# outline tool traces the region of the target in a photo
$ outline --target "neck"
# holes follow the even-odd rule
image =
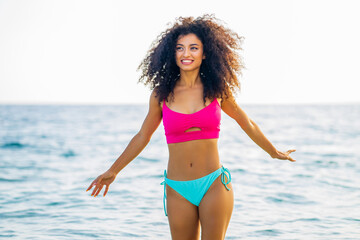
[[[190,71],[184,72],[186,71],[180,71],[180,74],[179,85],[186,87],[191,88],[201,83],[201,81],[199,71],[194,71],[188,72]]]

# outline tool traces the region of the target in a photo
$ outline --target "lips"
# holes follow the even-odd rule
[[[180,61],[182,62],[181,63],[185,65],[189,65],[193,63],[194,61],[195,60],[188,59],[184,59]]]

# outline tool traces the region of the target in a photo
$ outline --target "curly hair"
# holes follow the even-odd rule
[[[244,67],[242,59],[236,50],[242,50],[241,45],[243,41],[243,37],[241,37],[236,33],[220,24],[218,19],[213,15],[206,14],[195,19],[192,17],[182,17],[176,18],[175,23],[169,28],[160,34],[152,44],[150,49],[138,68],[142,73],[138,82],[142,82],[146,85],[150,84],[150,88],[155,90],[159,102],[170,95],[174,99],[174,88],[176,83],[180,76],[180,70],[176,63],[175,56],[175,51],[177,40],[182,36],[192,33],[199,38],[203,45],[203,52],[206,57],[203,61],[200,67],[200,77],[203,84],[203,99],[205,104],[206,98],[213,99],[218,97],[223,98],[227,98],[238,90],[240,90],[240,83],[236,74],[242,75],[241,71]]]

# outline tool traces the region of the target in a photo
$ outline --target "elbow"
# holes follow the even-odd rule
[[[241,124],[240,123],[241,128],[247,133],[255,128],[253,127],[256,127],[256,123],[254,122],[250,119],[247,119],[249,120],[245,122]]]
[[[252,127],[256,127],[257,126],[255,122],[253,120],[249,119],[249,123],[251,124],[248,124]]]
[[[147,144],[150,140],[151,139],[151,135],[145,133],[141,131],[139,131],[136,135],[139,140],[143,143]]]

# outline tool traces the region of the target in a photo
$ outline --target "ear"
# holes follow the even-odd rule
[[[203,59],[205,59],[206,58],[204,54],[202,58]]]

